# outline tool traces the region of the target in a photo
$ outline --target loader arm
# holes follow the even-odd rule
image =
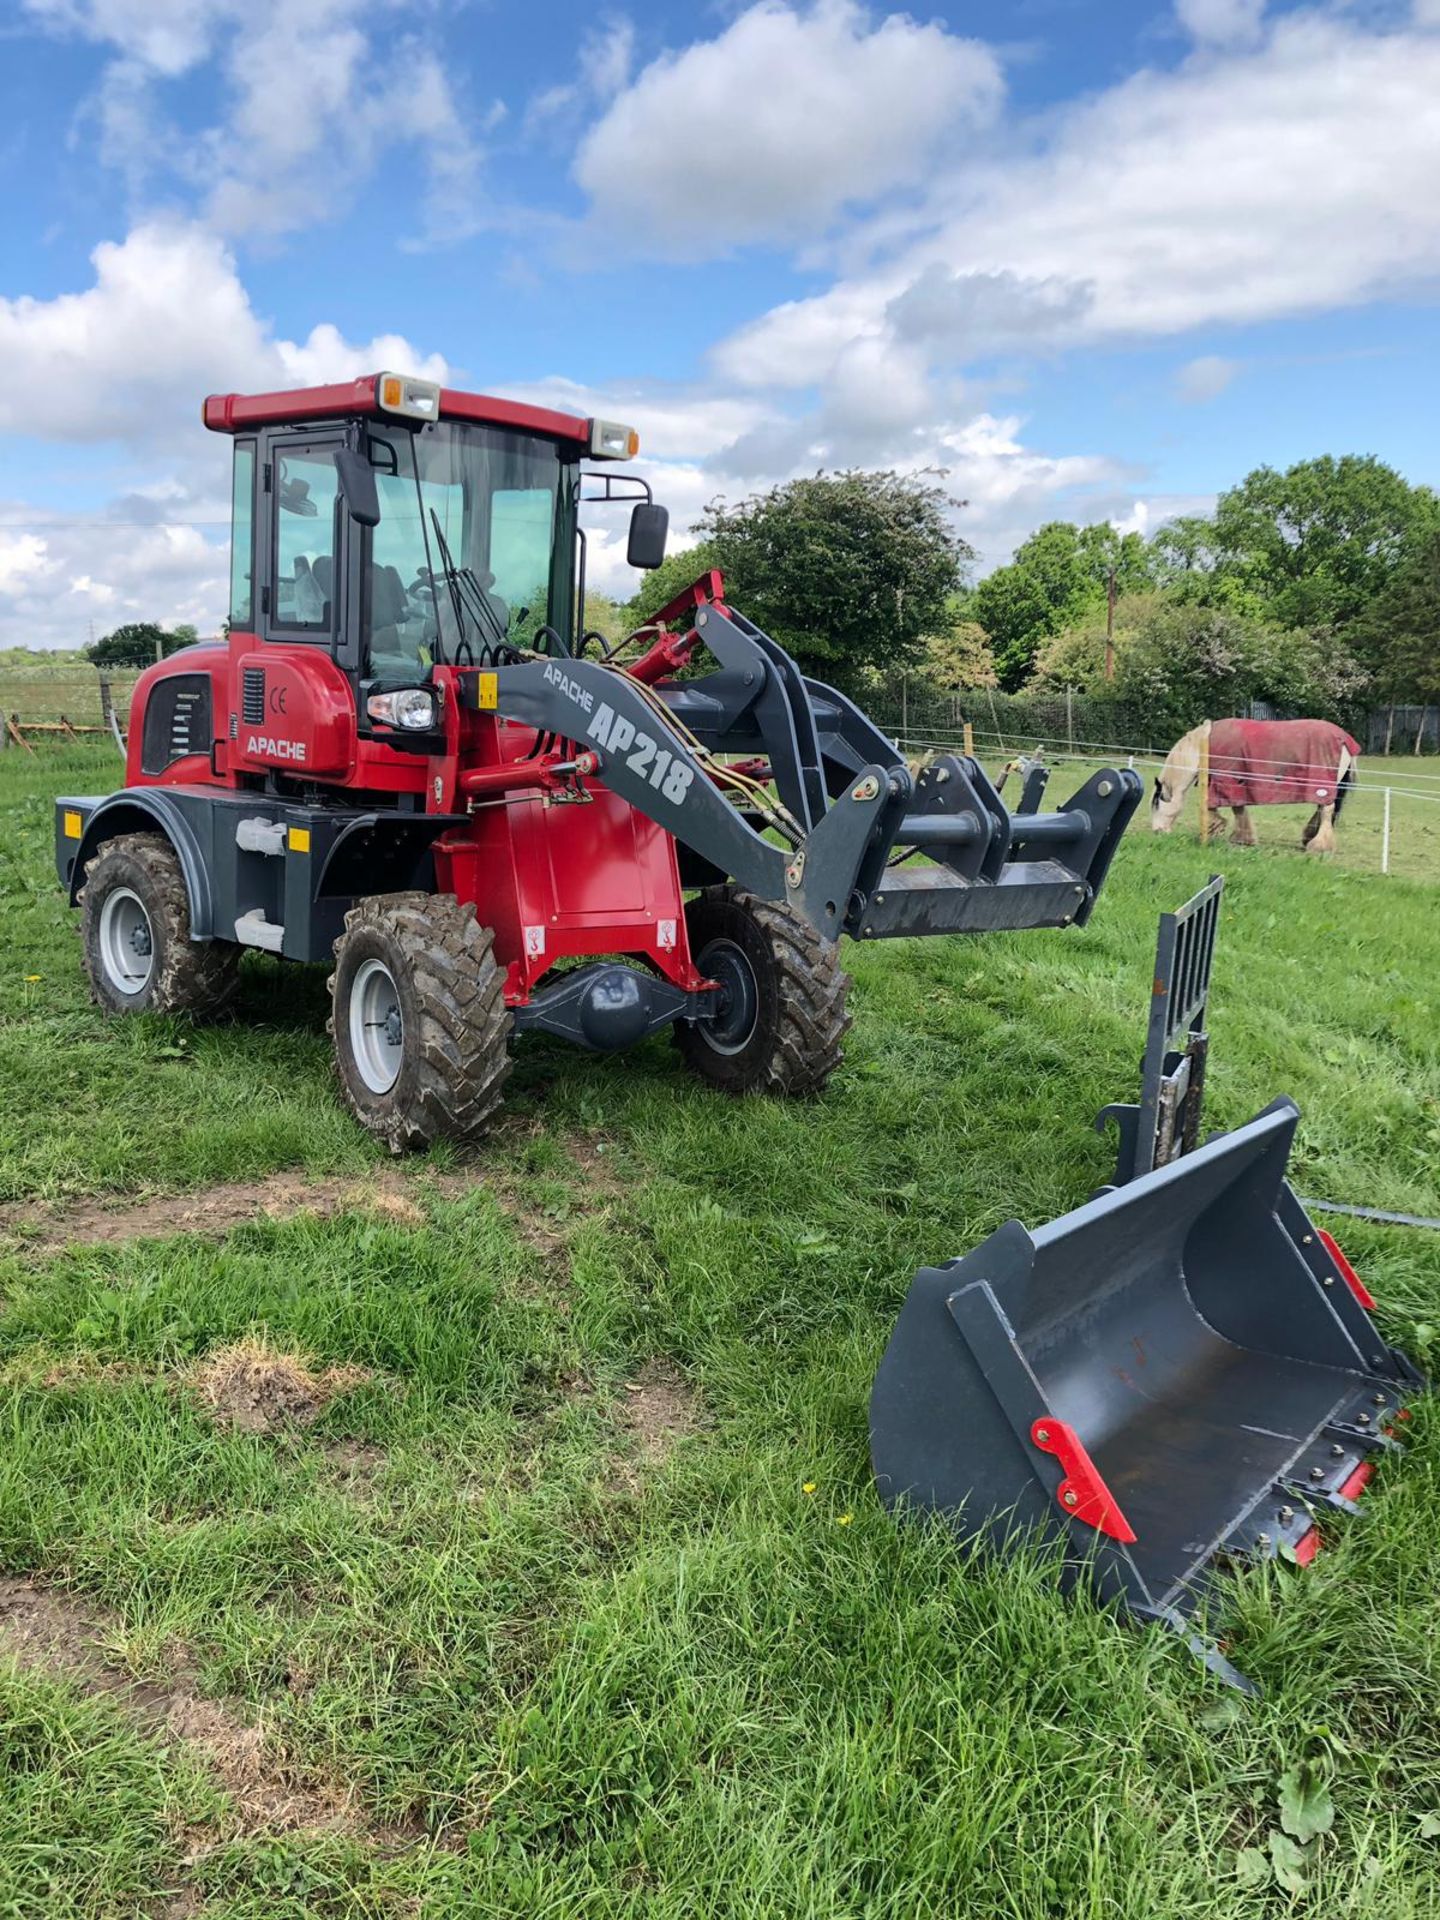
[[[531,660],[484,675],[486,709],[576,744],[598,756],[594,776],[717,870],[762,899],[788,902],[827,940],[1065,926],[1087,919],[1118,841],[1141,798],[1142,782],[1133,770],[1102,771],[1056,812],[1011,814],[975,759],[944,754],[912,776],[901,751],[842,692],[804,678],[787,652],[752,623],[719,603],[698,608],[694,635],[720,664],[707,676],[649,686],[620,666],[583,659]],[[772,813],[738,805],[727,792],[720,756],[762,755],[780,804]],[[461,674],[461,700],[480,709],[482,675]],[[768,836],[778,828],[790,851]]]

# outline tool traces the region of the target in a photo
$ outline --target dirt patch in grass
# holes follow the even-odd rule
[[[411,1174],[379,1165],[362,1176],[311,1180],[296,1172],[274,1174],[254,1181],[222,1184],[189,1193],[133,1197],[109,1195],[62,1203],[30,1202],[0,1210],[0,1250],[45,1258],[76,1245],[93,1246],[188,1234],[221,1239],[238,1227],[265,1218],[284,1219],[308,1212],[323,1218],[342,1212],[362,1212],[407,1228],[425,1225],[424,1198],[459,1199],[482,1187],[503,1208],[526,1243],[548,1256],[564,1249],[567,1235],[534,1207],[524,1185],[499,1166],[477,1161],[463,1168],[443,1172],[424,1167]],[[588,1189],[607,1200],[623,1194],[624,1178],[611,1143],[597,1135],[577,1134],[564,1139],[565,1150]]]
[[[369,1370],[356,1366],[338,1366],[316,1373],[299,1357],[277,1351],[264,1342],[252,1338],[213,1351],[192,1370],[189,1381],[216,1421],[249,1433],[273,1433],[288,1427],[302,1427],[311,1424],[335,1397],[371,1379]]]
[[[559,1145],[584,1191],[564,1210],[548,1209],[537,1201],[537,1186],[544,1186],[546,1174],[535,1180],[502,1164],[476,1171],[526,1246],[547,1261],[567,1257],[574,1226],[621,1197],[627,1184],[613,1143],[599,1134],[571,1132],[555,1135],[538,1116],[503,1116],[496,1131],[517,1151],[546,1134]]]
[[[387,1465],[387,1456],[384,1449],[373,1444],[341,1439],[322,1448],[326,1462],[343,1491],[359,1495],[367,1494]]]
[[[257,1181],[217,1185],[193,1193],[135,1198],[104,1196],[58,1206],[37,1201],[0,1212],[0,1248],[48,1256],[72,1245],[105,1245],[146,1238],[168,1238],[183,1234],[220,1238],[241,1225],[263,1218],[287,1218],[308,1211],[324,1217],[343,1211],[364,1211],[408,1227],[425,1223],[419,1182],[379,1167],[366,1177],[311,1181],[295,1173],[276,1174]],[[451,1195],[470,1190],[476,1183],[472,1176],[428,1175],[428,1190]]]
[[[678,1441],[702,1425],[702,1412],[697,1391],[672,1362],[660,1358],[646,1363],[633,1379],[624,1383],[616,1418],[630,1438],[634,1459],[640,1465],[653,1468],[664,1463]]]
[[[349,1797],[336,1788],[306,1782],[268,1742],[262,1728],[244,1721],[231,1707],[198,1694],[183,1659],[172,1662],[170,1684],[163,1686],[133,1678],[109,1658],[104,1648],[118,1636],[118,1622],[88,1610],[70,1596],[20,1578],[0,1577],[0,1650],[29,1667],[60,1674],[92,1694],[110,1697],[141,1729],[166,1741],[183,1742],[225,1789],[231,1801],[237,1830],[244,1834],[305,1830],[364,1831]]]

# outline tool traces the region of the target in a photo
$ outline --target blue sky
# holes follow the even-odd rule
[[[1416,480],[1438,483],[1435,293],[1440,282],[1440,1],[1027,0],[900,14],[844,0],[618,8],[489,0],[10,0],[0,43],[0,644],[71,645],[135,616],[215,624],[224,608],[225,447],[197,424],[204,392],[301,384],[389,365],[633,421],[681,537],[700,507],[823,465],[945,468],[962,529],[991,566],[1048,517],[1106,518],[1141,529],[1208,501],[1253,466],[1328,451],[1378,452]],[[602,581],[629,590],[614,531],[596,530]]]

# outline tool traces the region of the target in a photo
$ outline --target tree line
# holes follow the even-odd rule
[[[84,655],[94,666],[122,668],[144,667],[195,642],[199,636],[195,625],[182,624],[170,629],[147,621],[126,623],[84,648]]]
[[[1047,523],[1022,543],[1010,563],[975,581],[973,551],[957,530],[957,508],[939,474],[823,473],[778,486],[735,505],[713,504],[701,519],[699,545],[671,557],[621,612],[630,621],[646,620],[704,567],[720,567],[731,599],[793,652],[807,673],[862,694],[900,672],[919,672],[944,690],[1107,692],[1178,728],[1260,698],[1286,710],[1340,718],[1370,703],[1440,700],[1440,498],[1372,456],[1348,455],[1257,469],[1220,496],[1212,513],[1169,520],[1149,538],[1105,524]]]

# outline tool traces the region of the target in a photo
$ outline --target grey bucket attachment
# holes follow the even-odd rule
[[[1213,1568],[1227,1559],[1291,1552],[1304,1562],[1318,1546],[1317,1513],[1349,1510],[1421,1377],[1404,1356],[1383,1343],[1339,1250],[1313,1227],[1284,1178],[1299,1109],[1282,1099],[1247,1124],[1031,1233],[1012,1220],[964,1259],[917,1273],[875,1380],[870,1409],[872,1460],[883,1501],[942,1515],[959,1535],[1001,1547],[1019,1526],[1061,1539],[1071,1578],[1083,1570],[1101,1596],[1183,1630]],[[1245,1684],[1219,1655],[1192,1639],[1215,1671]]]

